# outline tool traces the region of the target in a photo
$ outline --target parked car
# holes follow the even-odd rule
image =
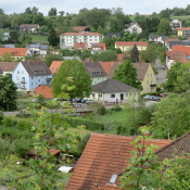
[[[81,100],[81,103],[87,103],[85,102],[89,99],[85,98]]]
[[[160,101],[160,97],[157,97],[155,96],[151,99],[154,101]]]
[[[162,65],[162,69],[165,70],[165,65]]]
[[[75,101],[75,103],[81,103],[82,99],[77,98]]]
[[[161,97],[165,97],[166,95],[167,94],[162,93],[158,95]]]
[[[96,101],[92,99],[87,99],[86,102],[86,104],[95,103]]]
[[[155,96],[149,95],[145,95],[143,98],[143,99],[148,100],[153,100],[151,99]]]

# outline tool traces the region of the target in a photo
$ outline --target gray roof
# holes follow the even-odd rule
[[[41,45],[40,48],[42,50],[48,50],[48,45]]]
[[[52,75],[51,71],[50,70],[44,61],[24,61],[26,62],[22,62],[22,63],[29,75],[30,76],[39,76]]]
[[[116,36],[116,38],[121,37],[121,34],[119,33],[107,33],[107,38],[108,36],[111,40],[113,36]]]
[[[107,75],[103,68],[99,62],[89,61],[90,62],[86,62],[85,61],[84,66],[86,70],[86,71],[90,73],[91,78],[98,77],[102,77],[107,76]]]
[[[71,60],[75,58],[80,61],[81,61],[79,57],[75,56],[63,56],[63,59],[66,60]]]
[[[150,34],[149,39],[157,39],[161,37],[163,41],[166,41],[166,36],[161,36],[151,35]]]
[[[0,69],[4,72],[9,71],[10,72],[14,71],[14,70],[18,64],[18,62],[0,62]]]
[[[30,44],[29,47],[32,48],[40,48],[41,44]]]
[[[15,45],[13,44],[5,44],[5,46],[3,47],[8,48],[15,48]]]
[[[138,92],[139,90],[135,88],[125,84],[121,82],[114,79],[109,79],[107,80],[92,86],[92,92],[105,93],[123,92],[128,92],[133,91]]]
[[[38,28],[39,26],[39,24],[24,24],[20,25],[20,28]]]

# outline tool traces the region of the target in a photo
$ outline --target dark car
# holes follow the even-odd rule
[[[165,70],[165,65],[162,65],[162,69]]]
[[[89,99],[83,99],[82,98],[81,103],[87,103],[85,102]]]
[[[160,97],[157,97],[155,96],[151,98],[153,99],[151,100],[156,101],[160,101]]]
[[[81,103],[82,99],[77,99],[76,98],[75,103]]]

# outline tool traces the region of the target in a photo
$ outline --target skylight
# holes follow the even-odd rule
[[[117,177],[117,175],[115,174],[113,174],[110,180],[110,183],[115,184]]]

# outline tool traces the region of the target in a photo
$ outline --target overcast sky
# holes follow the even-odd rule
[[[47,15],[52,6],[57,8],[58,12],[62,10],[69,13],[78,13],[80,9],[86,7],[87,9],[91,9],[95,7],[100,8],[107,8],[111,9],[113,7],[122,7],[125,14],[133,14],[137,12],[141,14],[150,14],[154,12],[158,13],[162,10],[168,8],[181,7],[185,8],[190,2],[189,0],[180,0],[182,1],[176,0],[116,0],[118,1],[112,0],[17,0],[1,0],[0,8],[4,10],[6,14],[19,13],[20,13],[24,12],[27,7],[31,7],[35,6],[39,8],[39,12],[41,12],[45,15]]]

